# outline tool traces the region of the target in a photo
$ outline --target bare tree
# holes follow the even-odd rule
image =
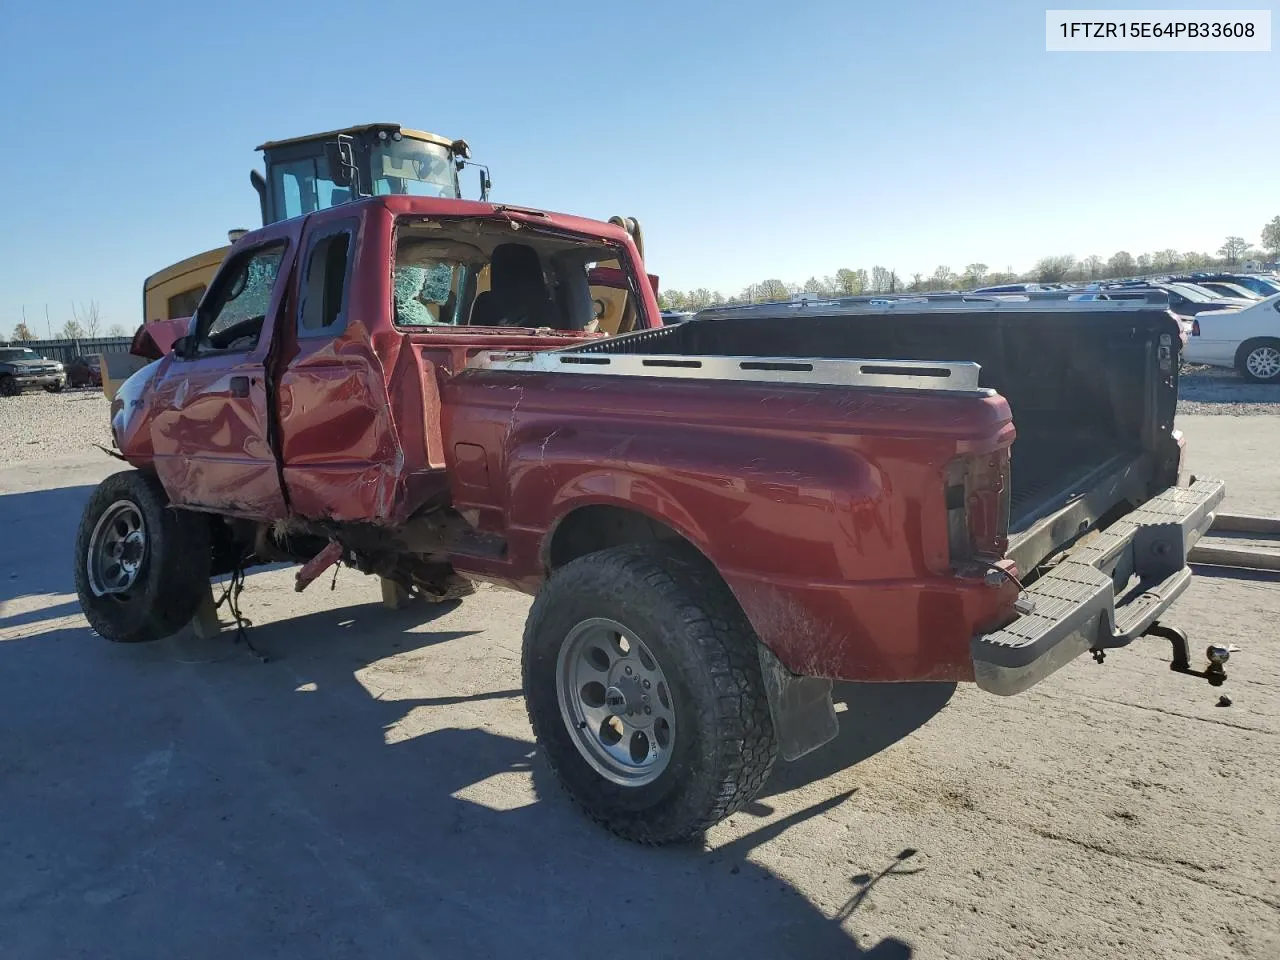
[[[12,336],[12,340],[16,342],[28,342],[36,339],[36,338],[24,320],[15,326]]]
[[[1225,259],[1228,264],[1234,266],[1248,249],[1250,244],[1241,237],[1237,236],[1229,236],[1217,252],[1219,256]]]
[[[756,297],[764,301],[779,301],[786,300],[790,295],[787,285],[778,279],[768,279],[756,285]]]
[[[1093,280],[1098,278],[1101,272],[1103,265],[1103,259],[1098,255],[1089,255],[1081,261],[1081,266],[1086,273],[1089,280]]]
[[[892,283],[895,278],[891,271],[883,267],[877,265],[872,268],[869,292],[876,293],[892,292]]]
[[[689,292],[686,296],[684,305],[684,309],[694,311],[703,309],[712,305],[713,301],[713,295],[710,290],[703,288],[699,288]]]
[[[930,290],[947,290],[952,288],[957,285],[958,278],[951,270],[949,266],[939,265],[928,279],[926,283]]]
[[[61,338],[71,340],[79,339],[85,337],[85,330],[77,319],[72,319],[67,321],[60,330],[59,334]]]
[[[112,337],[124,337],[128,335],[127,331],[123,325],[118,323],[116,323],[109,326],[105,335]]]
[[[1135,266],[1132,255],[1125,251],[1119,251],[1110,258],[1107,263],[1107,271],[1110,277],[1125,277],[1130,275],[1134,272]]]
[[[92,338],[97,336],[101,325],[101,312],[97,301],[91,301],[87,304],[81,304],[78,309],[73,302],[72,307],[72,319],[85,331],[79,336],[86,336]]]
[[[1048,283],[1063,281],[1075,269],[1076,261],[1073,255],[1058,255],[1040,258],[1033,271],[1039,281]]]
[[[981,263],[972,263],[966,266],[962,279],[965,286],[969,288],[975,288],[982,285],[988,271],[988,265]]]
[[[1263,227],[1261,237],[1263,247],[1273,256],[1280,256],[1280,216],[1276,216]]]

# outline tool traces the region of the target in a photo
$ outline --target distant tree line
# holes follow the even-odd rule
[[[120,337],[127,336],[128,332],[122,324],[116,323],[110,324],[103,332],[103,318],[97,301],[91,301],[86,304],[71,304],[71,316],[59,327],[52,331],[52,339],[90,339],[102,336],[109,337]],[[12,342],[29,342],[45,338],[37,335],[24,320],[16,324],[9,339]]]
[[[1088,281],[1218,269],[1233,269],[1246,260],[1280,257],[1280,215],[1262,227],[1260,248],[1253,248],[1242,236],[1228,236],[1214,254],[1192,251],[1162,250],[1135,256],[1120,250],[1107,259],[1095,254],[1079,259],[1069,254],[1042,257],[1026,272],[992,271],[986,263],[971,263],[958,272],[946,265],[939,266],[929,275],[914,273],[909,278],[899,275],[894,269],[877,265],[868,270],[841,268],[829,277],[812,276],[802,284],[790,283],[774,278],[750,285],[731,297],[705,288],[686,291],[663,290],[658,299],[663,310],[691,311],[713,306],[786,300],[802,292],[826,296],[854,296],[864,294],[946,291],[1021,282]]]

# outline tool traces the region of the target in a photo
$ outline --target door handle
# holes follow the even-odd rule
[[[250,382],[248,376],[232,376],[230,379],[230,391],[232,396],[239,397],[248,397],[250,394]]]

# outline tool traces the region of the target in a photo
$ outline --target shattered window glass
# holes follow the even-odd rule
[[[429,260],[421,264],[397,266],[394,279],[394,293],[396,310],[395,323],[400,326],[421,326],[457,323],[457,298],[454,294],[460,282],[465,267],[458,263],[442,260]]]
[[[219,292],[219,305],[202,340],[202,346],[218,349],[253,349],[260,334],[285,248],[284,244],[275,244],[257,250],[241,263],[240,269],[230,277]]]

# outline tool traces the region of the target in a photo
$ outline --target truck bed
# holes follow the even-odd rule
[[[595,343],[560,357],[560,369],[604,374],[611,355],[631,371],[659,375],[724,377],[727,362],[739,379],[831,378],[822,360],[863,360],[837,382],[869,388],[996,391],[1008,401],[1018,435],[1011,450],[1010,555],[1025,572],[1108,516],[1122,515],[1172,482],[1166,470],[1176,396],[1176,363],[1160,362],[1162,337],[1177,336],[1177,324],[1162,305],[1139,302],[1070,302],[1061,298],[1020,303],[993,301],[957,304],[902,304],[895,308],[843,301],[798,309],[787,304],[712,310],[687,323]]]

